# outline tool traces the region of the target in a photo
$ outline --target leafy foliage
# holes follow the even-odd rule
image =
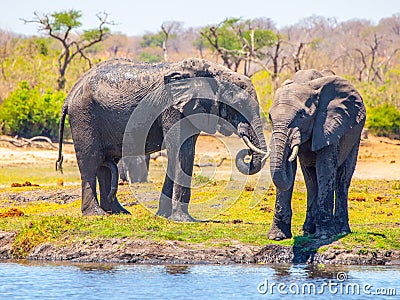
[[[82,24],[80,21],[81,16],[82,18],[82,14],[80,11],[72,10],[66,10],[68,11],[56,12],[52,14],[51,15],[52,18],[49,24],[53,29],[54,30],[58,32],[62,32],[76,28],[80,27]]]
[[[72,9],[66,11],[56,12],[49,15],[47,14],[41,15],[35,12],[35,16],[33,20],[25,21],[27,23],[35,23],[39,24],[39,30],[46,32],[48,36],[61,43],[63,49],[60,53],[58,59],[58,68],[59,76],[57,80],[58,82],[58,90],[64,90],[66,83],[66,72],[74,58],[78,55],[87,61],[91,68],[91,59],[85,54],[85,50],[87,50],[107,37],[110,30],[106,25],[111,25],[114,23],[107,21],[108,13],[97,14],[100,23],[97,28],[84,31],[82,34],[73,34],[73,30],[75,30],[82,26],[80,20],[82,16],[82,12]]]
[[[49,89],[42,95],[37,87],[31,88],[26,81],[21,81],[18,86],[2,104],[0,111],[0,123],[5,133],[13,135],[19,135],[25,137],[30,137],[38,135],[43,135],[54,139],[58,134],[58,126],[62,104],[66,96],[64,92],[59,91],[55,92]]]
[[[236,71],[237,71],[242,61],[256,61],[265,57],[266,56],[265,49],[268,46],[272,45],[277,36],[271,29],[253,28],[250,20],[246,20],[244,21],[239,18],[229,18],[215,26],[208,26],[202,29],[200,33],[205,45],[215,51],[222,58],[224,65]],[[246,75],[246,67],[244,71]]]
[[[379,136],[385,136],[393,138],[400,138],[400,111],[394,105],[385,104],[369,109],[368,112],[367,122],[367,126],[371,132]]]
[[[138,60],[142,62],[153,63],[161,62],[162,60],[163,59],[161,55],[157,54],[154,54],[144,51],[140,53],[138,57]]]
[[[169,59],[174,61],[191,56],[197,56],[213,61],[218,55],[218,61],[232,69],[252,77],[263,110],[267,111],[274,95],[274,91],[285,79],[293,77],[294,70],[312,68],[321,70],[326,68],[333,69],[335,73],[348,79],[355,86],[362,96],[368,109],[368,126],[372,133],[391,136],[398,135],[396,114],[400,108],[399,96],[400,92],[400,49],[399,45],[400,35],[393,30],[400,24],[400,14],[382,20],[376,26],[364,21],[352,21],[332,24],[329,19],[314,17],[279,31],[270,20],[245,20],[238,18],[229,18],[213,26],[183,29],[163,24],[169,31],[170,45],[164,44],[166,37],[164,32],[147,33],[141,37],[128,37],[121,34],[117,40],[104,39],[110,35],[108,26],[114,23],[107,21],[107,14],[97,16],[99,20],[99,26],[93,29],[83,30],[81,11],[67,10],[43,15],[35,13],[34,18],[24,22],[37,24],[45,36],[39,37],[35,36],[25,37],[0,30],[0,104],[23,80],[39,91],[62,88],[67,92],[90,65],[114,56],[130,56],[139,61],[154,63],[162,61],[164,48],[170,48]],[[25,135],[24,130],[11,131],[9,124],[2,119],[1,124],[6,132]],[[61,41],[65,37],[68,44],[66,50]],[[372,53],[373,45],[379,50]],[[69,59],[62,55],[68,52]]]
[[[140,44],[142,48],[151,47],[162,47],[164,40],[164,35],[162,31],[159,32],[155,34],[149,33],[145,34],[142,36],[142,40]]]

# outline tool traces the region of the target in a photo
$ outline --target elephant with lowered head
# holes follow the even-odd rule
[[[129,141],[127,151],[137,155],[144,155],[166,149],[168,158],[167,170],[159,203],[158,215],[177,221],[194,221],[189,212],[190,188],[196,140],[200,132],[215,133],[217,130],[226,135],[230,135],[234,132],[241,137],[249,149],[240,151],[236,158],[236,164],[240,172],[247,174],[253,174],[261,170],[267,154],[267,146],[264,138],[256,93],[250,79],[217,64],[204,60],[193,58],[178,62],[153,65],[136,63],[126,59],[115,59],[103,62],[86,72],[74,86],[68,95],[63,106],[60,124],[60,146],[57,164],[61,168],[62,157],[61,150],[64,121],[68,113],[82,184],[82,214],[87,215],[101,215],[111,213],[129,213],[116,199],[118,176],[117,162],[121,159],[125,139],[124,135],[129,122]],[[100,190],[100,202],[96,194],[96,178],[98,179]]]
[[[277,188],[274,218],[272,226],[268,234],[269,239],[279,240],[291,237],[291,219],[292,215],[291,202],[298,155],[307,190],[307,212],[303,228],[304,234],[314,234],[315,238],[325,239],[339,233],[349,233],[348,213],[347,200],[350,183],[356,164],[361,132],[365,122],[366,113],[362,98],[355,88],[346,80],[329,72],[320,72],[316,70],[303,70],[296,73],[292,81],[288,80],[276,91],[269,115],[272,125],[270,168],[273,181]]]

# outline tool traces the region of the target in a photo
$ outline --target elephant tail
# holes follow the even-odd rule
[[[59,170],[62,174],[63,172],[62,164],[63,162],[62,147],[63,143],[64,125],[66,117],[66,116],[68,113],[68,108],[67,101],[65,101],[63,105],[60,119],[59,128],[59,149],[58,158],[56,162],[56,171]]]

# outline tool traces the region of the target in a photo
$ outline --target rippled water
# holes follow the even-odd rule
[[[325,266],[293,265],[229,265],[225,266],[207,265],[174,266],[162,265],[73,264],[62,263],[34,263],[26,262],[0,262],[0,299],[7,299],[280,299],[283,295],[299,298],[311,298],[336,299],[340,296],[347,299],[377,299],[376,293],[395,294],[396,296],[380,296],[378,298],[399,299],[400,291],[400,267],[342,266],[331,267]]]

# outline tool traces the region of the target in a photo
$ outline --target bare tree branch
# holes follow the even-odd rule
[[[85,54],[85,50],[102,41],[108,36],[108,29],[105,25],[114,25],[114,23],[107,20],[109,15],[105,13],[98,14],[96,15],[100,23],[96,29],[92,30],[92,35],[88,36],[84,36],[86,32],[74,39],[70,38],[72,30],[80,26],[79,18],[81,17],[81,13],[78,11],[71,10],[65,12],[41,15],[35,11],[34,15],[35,17],[31,20],[22,20],[26,23],[34,23],[39,24],[39,31],[45,31],[51,37],[57,40],[62,44],[63,48],[58,58],[58,70],[59,74],[58,83],[58,88],[61,90],[65,88],[66,79],[65,77],[66,71],[70,63],[78,54],[87,61],[90,68],[92,65],[90,58]],[[58,17],[63,14],[63,18]]]

